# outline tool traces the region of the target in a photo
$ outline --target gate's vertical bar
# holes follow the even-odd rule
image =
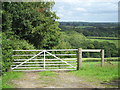
[[[78,48],[77,59],[77,70],[79,70],[82,66],[82,48]]]
[[[45,50],[44,52],[44,70],[45,68]]]
[[[104,66],[104,50],[102,48],[101,53],[101,60],[102,58],[101,62],[101,66]]]

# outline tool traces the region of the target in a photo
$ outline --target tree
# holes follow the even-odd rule
[[[28,41],[38,48],[43,48],[48,49],[54,47],[54,46],[58,45],[60,33],[59,29],[60,30],[58,26],[60,24],[56,21],[55,20],[60,18],[56,16],[55,12],[51,11],[52,8],[54,4],[54,2],[10,2],[4,2],[2,6],[3,6],[3,13],[4,11],[3,18],[3,32],[10,29],[11,27],[11,31],[13,31],[16,36],[17,34],[20,38],[21,39],[30,40]],[[7,21],[7,17],[8,19],[10,21]],[[7,25],[7,29],[6,27]],[[7,24],[8,23],[10,24]]]

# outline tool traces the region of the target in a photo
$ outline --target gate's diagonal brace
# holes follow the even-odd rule
[[[48,54],[58,59],[59,60],[60,60],[68,65],[69,65],[74,68],[77,68],[73,66],[65,61],[64,61],[61,59],[57,57],[53,54],[49,52],[46,51]]]
[[[44,49],[43,51],[35,55],[29,59],[28,59],[20,64],[19,65],[15,65],[17,66],[11,69],[14,69],[18,67],[27,62],[30,60],[31,60],[37,56],[43,53],[44,52],[46,51]]]

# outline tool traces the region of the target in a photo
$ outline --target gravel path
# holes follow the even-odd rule
[[[102,86],[103,87],[94,85],[90,82],[83,82],[85,81],[67,72],[57,72],[56,71],[57,75],[50,77],[52,76],[41,76],[36,72],[26,72],[23,78],[22,78],[18,80],[13,80],[12,82],[16,87],[17,88],[105,88]]]

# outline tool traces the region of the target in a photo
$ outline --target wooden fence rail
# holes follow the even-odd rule
[[[86,49],[78,48],[77,63],[78,63],[77,66],[77,70],[81,69],[82,65],[82,52],[100,52],[101,54],[101,66],[104,66],[104,50],[102,49]]]

